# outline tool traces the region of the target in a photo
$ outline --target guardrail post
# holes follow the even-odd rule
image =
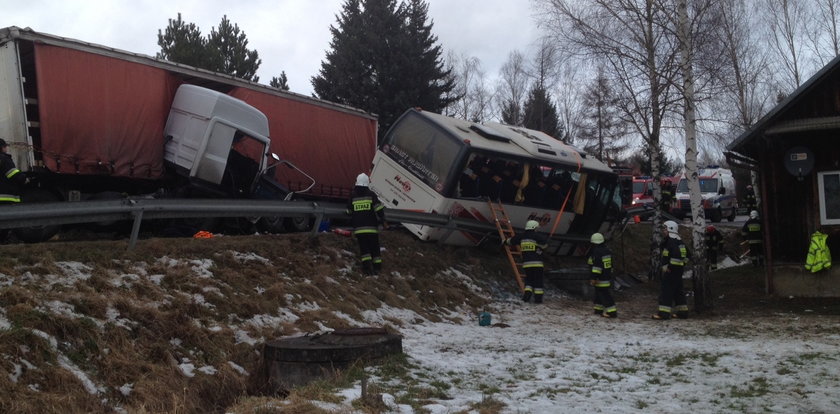
[[[142,223],[143,210],[132,211],[132,215],[134,216],[134,219],[131,233],[128,248],[128,250],[133,250],[136,244],[139,232],[141,221]]]

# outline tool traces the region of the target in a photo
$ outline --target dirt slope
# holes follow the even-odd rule
[[[73,412],[224,412],[247,396],[264,393],[260,347],[264,341],[284,336],[352,326],[349,320],[365,320],[364,313],[385,307],[408,309],[431,321],[448,320],[457,308],[477,312],[494,299],[518,295],[505,260],[498,251],[450,247],[420,242],[399,229],[383,233],[383,275],[367,278],[357,273],[354,240],[331,233],[230,237],[207,239],[142,239],[135,250],[126,252],[126,241],[92,241],[0,246],[0,412],[30,413]],[[773,307],[802,311],[803,303],[764,297],[759,273],[747,269],[726,273],[719,285],[721,297],[714,314],[699,316],[706,319],[735,313],[758,315]],[[645,317],[655,306],[656,286],[646,282],[616,294],[623,316]],[[617,268],[644,275],[648,232],[639,227],[624,236],[625,265],[619,257]],[[589,299],[570,297],[549,284],[547,294],[571,298],[561,306],[587,310]],[[551,260],[548,268],[582,265],[581,259]],[[393,328],[414,322],[386,316],[380,324]],[[824,305],[817,312],[836,313],[836,306]],[[198,370],[212,371],[213,375],[189,375]]]

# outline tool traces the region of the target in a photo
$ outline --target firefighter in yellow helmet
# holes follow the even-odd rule
[[[378,275],[382,265],[378,231],[379,225],[386,226],[384,219],[384,207],[373,192],[368,187],[371,179],[364,173],[360,173],[357,177],[353,193],[349,201],[347,211],[350,215],[353,228],[353,234],[358,241],[362,270],[365,275]]]
[[[683,286],[682,276],[688,259],[688,250],[680,238],[678,231],[678,226],[676,222],[669,220],[662,225],[661,230],[665,239],[661,246],[662,255],[660,264],[662,272],[658,312],[651,317],[655,319],[665,320],[673,317],[682,319],[688,317],[688,308]]]
[[[528,220],[525,226],[525,232],[517,234],[512,237],[505,240],[504,243],[513,246],[518,246],[522,255],[522,264],[526,275],[525,280],[525,289],[523,295],[523,302],[530,302],[533,295],[534,303],[542,303],[544,292],[544,264],[541,257],[543,248],[546,248],[546,239],[544,235],[535,231],[539,226],[538,222],[534,220]]]
[[[595,287],[594,304],[594,308],[595,314],[605,317],[613,318],[617,317],[617,309],[611,293],[613,276],[612,275],[612,261],[611,252],[604,242],[604,236],[600,233],[594,233],[590,239],[592,246],[587,261],[590,266],[590,284]]]

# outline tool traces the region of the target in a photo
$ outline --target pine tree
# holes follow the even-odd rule
[[[333,38],[318,75],[311,80],[316,97],[360,108],[379,115],[380,135],[384,134],[397,117],[409,108],[418,106],[430,111],[439,112],[449,103],[447,97],[453,86],[450,74],[444,67],[436,37],[431,33],[432,25],[427,23],[428,6],[424,0],[410,0],[406,3],[397,4],[396,0],[346,0],[335,25],[330,27]]]
[[[599,69],[596,77],[591,85],[586,90],[583,97],[583,117],[578,127],[579,133],[577,138],[584,141],[584,150],[595,155],[597,159],[604,161],[616,159],[628,146],[620,140],[626,135],[626,124],[621,120],[618,104],[619,100],[612,90],[603,70]]]
[[[158,41],[161,51],[156,54],[157,58],[193,66],[238,77],[256,82],[260,79],[255,75],[261,63],[256,50],[252,51],[247,48],[248,41],[245,33],[240,31],[238,25],[232,24],[225,15],[220,22],[218,30],[213,28],[207,37],[203,37],[199,28],[193,23],[188,24],[182,20],[180,12],[176,20],[169,19],[169,23],[164,31],[158,30]]]
[[[282,71],[279,77],[272,77],[272,78],[269,84],[272,87],[283,90],[287,91],[290,89],[288,85],[288,80],[285,71]]]
[[[177,19],[168,19],[169,23],[164,32],[158,29],[158,44],[162,50],[155,55],[159,59],[163,59],[188,65],[197,67],[206,68],[208,58],[206,44],[206,40],[202,35],[200,29],[193,23],[188,24],[182,20],[181,12],[177,14]]]
[[[260,79],[255,74],[261,63],[258,52],[247,49],[248,41],[245,33],[241,32],[237,24],[232,24],[224,15],[217,29],[213,28],[208,36],[207,43],[210,59],[210,69],[219,72],[228,74],[240,78],[256,82]]]
[[[523,107],[523,126],[530,129],[538,130],[558,139],[562,138],[563,130],[559,122],[556,106],[552,103],[548,92],[542,87],[535,85],[531,90],[527,99]]]

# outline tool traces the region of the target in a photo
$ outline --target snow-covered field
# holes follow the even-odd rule
[[[623,315],[616,319],[607,319],[592,315],[582,301],[550,296],[545,305],[523,304],[517,301],[497,302],[492,313],[494,326],[480,327],[473,315],[462,315],[468,322],[461,324],[427,322],[405,326],[402,330],[404,351],[422,370],[413,375],[449,384],[448,398],[424,407],[432,413],[469,412],[472,405],[490,397],[505,404],[504,413],[655,413],[678,412],[731,413],[840,413],[840,320],[836,317],[801,316],[776,314],[749,321],[735,319],[654,321],[647,315]],[[382,398],[394,413],[412,413],[411,407],[393,403],[394,396],[386,395]],[[345,391],[348,401],[359,397],[359,387]]]

